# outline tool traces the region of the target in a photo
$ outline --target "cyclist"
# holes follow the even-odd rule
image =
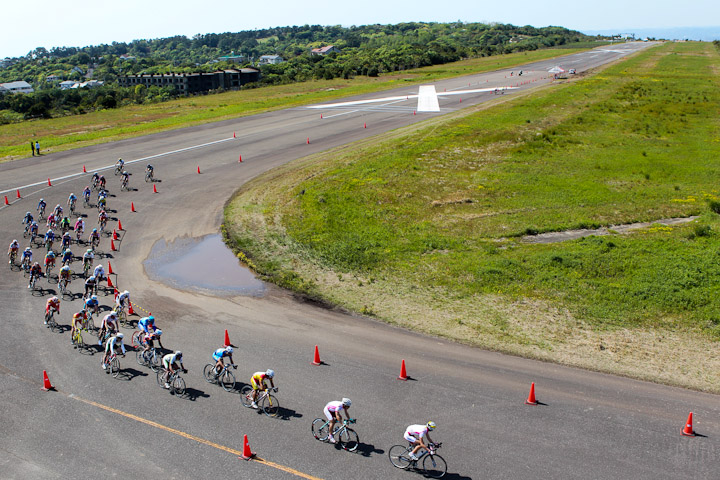
[[[329,426],[329,430],[328,441],[331,443],[336,443],[334,436],[335,431],[334,428],[336,422],[342,422],[342,417],[341,412],[344,411],[348,421],[350,421],[348,410],[352,403],[349,398],[344,398],[340,401],[330,401],[324,408],[325,417],[330,421]]]
[[[89,203],[91,192],[92,194],[92,191],[89,185],[87,186],[86,186],[82,193],[84,200],[85,203]]]
[[[87,250],[83,255],[83,269],[87,268],[85,267],[87,266],[91,270],[94,258],[94,253],[92,249],[87,249]]]
[[[116,312],[112,311],[104,317],[101,325],[101,329],[99,333],[99,339],[98,344],[101,345],[105,338],[106,338],[118,331],[117,318]]]
[[[130,301],[130,294],[128,290],[125,290],[117,296],[116,300],[116,304],[119,308],[124,309]]]
[[[428,431],[436,429],[436,425],[433,421],[429,421],[423,425],[412,425],[408,426],[404,434],[404,438],[414,446],[414,448],[409,455],[410,458],[414,460],[418,460],[417,453],[421,448],[428,449],[428,446],[424,443],[423,438],[427,436],[428,443],[433,443]]]
[[[98,217],[98,223],[101,227],[101,229],[104,229],[105,224],[106,224],[108,216],[104,209],[102,209],[99,214]]]
[[[30,226],[30,229],[31,241],[34,241],[35,237],[38,235],[39,227],[38,223],[34,220]]]
[[[224,368],[223,359],[226,355],[229,359],[230,364],[234,364],[232,357],[233,350],[232,346],[229,345],[223,348],[217,348],[212,355],[212,359],[216,362],[215,369],[215,376],[217,377]],[[237,369],[236,364],[233,368]]]
[[[80,241],[80,237],[81,237],[84,231],[84,227],[85,225],[84,221],[82,217],[79,217],[74,226],[74,230],[75,230],[78,241]]]
[[[126,171],[123,171],[122,173],[122,177],[121,184],[122,186],[127,188],[127,187],[129,184],[129,177],[130,173]]]
[[[62,217],[63,211],[63,207],[59,204],[57,204],[52,213],[58,219]]]
[[[98,182],[100,186],[100,188],[104,190],[106,182],[104,175],[100,175],[98,179]]]
[[[60,284],[62,281],[66,281],[66,286],[71,282],[70,267],[67,265],[65,265],[60,268],[59,272],[58,281],[58,289],[60,288]]]
[[[62,253],[62,262],[63,266],[71,264],[74,257],[68,246]]]
[[[84,310],[88,311],[91,317],[94,314],[99,315],[99,303],[98,299],[96,295],[92,295],[92,296],[86,299],[84,305]]]
[[[142,338],[143,338],[143,352],[146,352],[153,348],[154,348],[154,340],[157,340],[159,344],[161,349],[164,348],[162,344],[160,338],[163,332],[159,329],[153,330],[153,332],[145,334]]]
[[[184,373],[188,373],[183,364],[182,353],[181,351],[176,351],[176,352],[168,354],[164,356],[162,361],[165,371],[162,377],[164,381],[164,387],[168,390],[170,387],[169,381],[171,376],[178,369],[177,364],[179,363],[180,368]]]
[[[54,251],[50,250],[46,254],[44,262],[47,271],[48,267],[50,266],[54,267],[56,258]],[[49,276],[48,279],[50,281]]]
[[[68,198],[67,203],[67,204],[70,208],[71,212],[72,210],[73,212],[77,198],[74,193],[71,193]]]
[[[50,228],[55,228],[57,224],[57,220],[54,214],[52,212],[47,216],[46,226]]]
[[[64,233],[69,233],[66,231],[70,230],[71,226],[69,218],[66,216],[60,220],[60,222],[59,226]]]
[[[84,286],[85,286],[85,290],[84,297],[87,298],[94,294],[96,290],[97,285],[96,278],[95,276],[91,276],[86,279]]]
[[[40,278],[42,275],[42,268],[38,262],[35,262],[31,268],[30,271],[30,278],[29,283],[27,288],[31,288],[31,285],[34,278]]]
[[[50,249],[55,239],[55,234],[53,230],[49,228],[44,237],[44,240],[47,245],[49,241],[48,249]]]
[[[107,368],[107,363],[112,352],[116,354],[115,349],[119,343],[124,358],[126,351],[123,341],[124,335],[123,333],[118,333],[107,340],[105,348],[105,353],[102,362],[102,367],[105,371]]]
[[[30,227],[34,220],[33,215],[28,211],[25,215],[22,222],[25,226],[25,230],[23,230],[27,233],[29,231]]]
[[[25,268],[26,266],[26,270],[30,268],[32,261],[33,252],[29,246],[23,251],[21,259],[21,263]]]
[[[62,249],[69,248],[71,241],[71,237],[69,233],[70,232],[65,232],[61,238],[61,245]]]
[[[154,167],[150,164],[148,164],[146,168],[146,176],[147,174],[150,179],[153,179],[154,175]]]
[[[74,334],[77,328],[82,329],[85,321],[87,320],[87,313],[84,308],[79,312],[74,314],[71,324],[71,343],[74,343]]]
[[[47,205],[43,198],[41,198],[36,208],[36,210],[38,213],[39,219],[40,217],[41,219],[44,214],[46,206]]]
[[[97,208],[102,212],[104,211],[107,205],[107,200],[106,195],[102,194],[98,196]]]
[[[150,315],[149,316],[141,318],[138,323],[138,326],[146,335],[151,333],[151,331],[156,331],[157,327],[154,325],[155,320],[154,316]]]
[[[118,172],[122,171],[125,162],[124,162],[122,158],[119,158],[115,165],[116,168],[115,168],[117,172]]]
[[[10,258],[9,263],[12,264],[12,256],[17,256],[17,254],[19,249],[19,245],[18,241],[15,239],[10,243],[8,251],[8,257]]]
[[[99,180],[99,174],[96,170],[96,172],[94,172],[91,179],[93,186],[93,188],[98,184]]]
[[[46,316],[49,314],[51,309],[56,313],[59,315],[60,311],[59,309],[60,307],[60,299],[56,296],[54,296],[47,300],[46,307]],[[43,324],[47,325],[47,320],[45,320]]]
[[[90,244],[94,247],[97,244],[99,244],[100,236],[98,230],[97,232],[97,228],[93,228],[93,229],[89,237]]]
[[[270,380],[271,386],[276,391],[273,380],[275,373],[273,369],[269,369],[264,372],[260,371],[255,373],[251,378],[251,384],[253,389],[252,408],[258,409],[256,401],[259,390],[265,391],[267,389],[267,385],[265,382],[266,378]]]
[[[99,265],[95,267],[93,275],[95,278],[97,283],[98,283],[105,279],[105,275],[104,268],[101,263]]]

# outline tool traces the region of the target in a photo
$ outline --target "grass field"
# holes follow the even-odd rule
[[[54,119],[31,121],[0,126],[0,162],[31,155],[28,146],[30,140],[38,140],[44,154],[215,121],[251,115],[268,111],[324,101],[329,99],[393,88],[403,85],[511,67],[529,62],[571,54],[591,47],[584,44],[583,48],[569,49],[551,49],[466,60],[450,64],[428,67],[381,76],[377,78],[359,77],[349,80],[336,79],[244,90],[211,95],[193,97],[155,104],[131,106]]]
[[[226,233],[267,279],[338,306],[408,328],[504,352],[716,392],[720,392],[720,287],[719,144],[720,56],[711,43],[669,43],[639,54],[585,79],[563,83],[495,105],[472,108],[464,116],[442,119],[294,163],[269,173],[244,186],[226,209]],[[653,226],[632,234],[594,237],[552,244],[526,244],[523,235],[699,215],[698,221],[675,227]]]

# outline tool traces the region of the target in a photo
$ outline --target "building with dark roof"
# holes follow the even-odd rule
[[[125,75],[118,78],[119,84],[124,87],[133,87],[139,85],[165,87],[173,87],[180,93],[185,95],[210,91],[222,88],[228,90],[236,89],[247,83],[258,81],[260,77],[260,71],[255,68],[246,68],[225,70],[208,73],[185,73]]]

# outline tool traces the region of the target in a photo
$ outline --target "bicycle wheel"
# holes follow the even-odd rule
[[[210,383],[214,383],[216,380],[215,375],[214,364],[206,364],[203,370],[203,375],[207,382]]]
[[[75,334],[75,344],[76,348],[81,349],[83,349],[85,346],[82,335],[80,330],[77,330]]]
[[[229,392],[233,390],[235,386],[235,378],[233,374],[229,370],[225,370],[221,375],[218,380],[220,384],[224,390]]]
[[[250,408],[252,404],[252,395],[253,391],[252,386],[246,385],[241,389],[240,396],[241,402],[244,407]]]
[[[326,420],[321,418],[317,418],[312,422],[311,429],[312,433],[315,438],[320,441],[327,441],[329,432],[329,422]]]
[[[267,416],[272,417],[276,417],[279,412],[279,403],[276,397],[271,394],[269,394],[263,398],[259,406]]]
[[[138,364],[142,366],[147,366],[147,360],[145,357],[145,352],[141,350],[136,350],[136,359]]]
[[[411,465],[412,461],[408,455],[409,451],[408,447],[401,445],[395,445],[390,448],[388,454],[389,458],[392,464],[396,467],[402,469],[406,469]]]
[[[163,377],[165,373],[165,370],[163,369],[159,369],[156,374],[156,378],[157,382],[160,387],[164,387],[164,382]]]
[[[119,361],[117,357],[114,357],[110,364],[110,372],[113,377],[116,378],[118,377],[120,370],[120,366]]]
[[[431,454],[426,454],[423,459],[422,463],[422,467],[424,471],[424,474],[432,478],[440,478],[444,476],[447,470],[447,466],[445,460],[440,456],[436,454],[430,455]]]
[[[153,352],[150,358],[149,366],[152,371],[156,372],[160,370],[161,370],[161,355],[159,355],[155,352]]]
[[[143,346],[141,341],[140,336],[142,332],[140,331],[136,331],[132,334],[131,339],[131,344],[135,349],[140,348]]]
[[[354,430],[347,428],[343,429],[339,435],[339,439],[341,447],[347,451],[354,452],[358,448],[359,444],[359,438],[357,434]]]
[[[181,396],[185,394],[186,389],[186,385],[184,380],[182,377],[176,376],[171,386],[173,391],[177,396]]]

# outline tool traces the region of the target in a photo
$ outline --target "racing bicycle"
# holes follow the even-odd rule
[[[54,317],[55,310],[51,308],[45,315],[45,323],[50,330],[53,331],[57,328],[59,328],[57,323]]]
[[[447,465],[444,459],[435,452],[441,447],[442,443],[430,443],[427,450],[423,449],[416,460],[411,458],[410,455],[415,446],[411,444],[409,446],[399,445],[395,445],[390,448],[388,452],[389,459],[394,466],[401,469],[405,469],[412,468],[421,471],[425,476],[433,478],[439,478],[445,475],[447,469]]]
[[[102,365],[106,366],[106,372],[111,374],[114,378],[118,377],[120,370],[120,364],[116,354],[113,350],[108,358],[108,362],[106,363],[101,362]]]
[[[342,425],[338,428],[336,425],[333,435],[337,435],[341,447],[346,450],[352,452],[356,451],[359,445],[359,438],[356,432],[347,426],[350,424],[355,424],[357,419],[350,419],[348,420],[343,420]],[[318,441],[329,442],[329,428],[330,420],[320,418],[316,418],[312,423],[311,430],[313,435]]]
[[[276,388],[267,388],[262,391],[260,391],[256,402],[258,406],[267,416],[276,417],[279,412],[279,403],[276,397],[270,392],[274,391],[277,392],[279,388],[275,387]],[[240,396],[242,405],[247,408],[252,408],[253,399],[253,387],[249,385],[246,385],[242,388]]]
[[[203,375],[208,383],[216,383],[222,386],[225,391],[231,391],[234,389],[236,381],[234,374],[229,371],[229,367],[233,366],[236,370],[238,365],[232,364],[224,364],[224,366],[220,373],[216,373],[216,364],[210,363],[204,366]]]
[[[185,382],[183,378],[179,376],[179,372],[177,369],[174,373],[170,374],[167,382],[170,386],[170,393],[179,396],[183,396],[186,390],[186,386]],[[170,372],[162,366],[158,371],[156,375],[157,382],[160,386],[164,388],[165,381],[162,379]],[[182,372],[187,373],[187,368]]]

